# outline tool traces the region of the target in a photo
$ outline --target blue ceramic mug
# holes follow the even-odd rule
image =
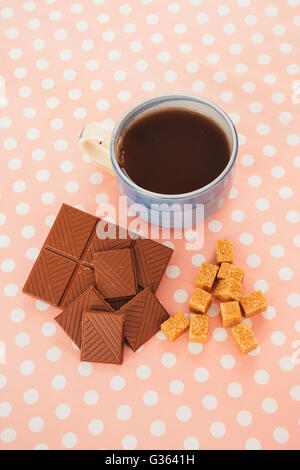
[[[115,125],[112,131],[97,123],[86,124],[80,136],[79,144],[84,153],[116,177],[121,194],[127,197],[128,205],[144,208],[138,211],[141,218],[153,224],[173,228],[194,226],[202,217],[206,220],[213,216],[223,204],[228,196],[231,187],[234,174],[234,165],[236,160],[238,147],[238,140],[235,126],[227,114],[218,106],[206,99],[190,95],[175,94],[152,97],[137,104],[126,111]],[[171,108],[180,108],[190,111],[194,111],[211,119],[222,129],[228,140],[230,151],[230,157],[227,165],[217,178],[207,185],[188,193],[172,195],[155,193],[137,186],[121,168],[117,160],[117,148],[120,138],[133,121],[152,111],[161,110]]]

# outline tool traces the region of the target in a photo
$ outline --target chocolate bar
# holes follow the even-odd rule
[[[39,255],[23,288],[23,292],[37,298],[59,307],[65,308],[88,288],[96,285],[93,261],[93,255],[97,251],[125,250],[133,247],[137,281],[140,287],[149,287],[155,292],[168,263],[172,253],[171,249],[152,240],[137,238],[137,234],[132,233],[123,228],[67,205],[63,204],[49,233]],[[133,279],[131,276],[127,294],[125,296],[125,287],[120,297],[128,299],[138,291],[133,286]]]

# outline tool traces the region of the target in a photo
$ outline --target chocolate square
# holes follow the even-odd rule
[[[82,321],[82,333],[81,356],[81,361],[116,364],[121,364],[123,361],[124,337],[124,331],[125,315],[105,312],[94,312],[88,311],[84,313]]]
[[[97,252],[114,250],[126,248],[130,248],[133,243],[133,237],[137,237],[133,234],[131,234],[125,229],[102,219],[98,221],[83,257],[83,261],[89,264],[93,265],[93,254]]]
[[[42,249],[42,250],[33,267],[23,288],[23,292],[37,298],[39,298],[53,305],[58,306],[76,267],[76,262],[67,258],[61,256],[53,252]]]
[[[118,250],[106,251],[94,253],[94,262],[96,283],[99,291],[102,293],[105,298],[111,300],[116,299],[127,298],[136,294],[137,292],[137,285],[135,269],[132,250],[128,248]]]
[[[102,311],[113,311],[112,307],[107,303],[101,295],[94,287],[90,287],[55,318],[56,321],[64,330],[76,345],[80,348],[81,344],[81,324],[83,312],[87,310]]]
[[[58,214],[45,242],[45,246],[54,249],[54,250],[79,260],[96,224],[98,219],[94,216],[70,206],[63,204]]]
[[[154,294],[157,289],[171,257],[173,250],[166,246],[153,240],[148,239],[138,238],[135,242],[133,248],[135,257],[137,276],[138,284],[144,288],[149,287]]]
[[[125,337],[132,350],[135,351],[145,343],[149,339],[160,330],[161,324],[169,318],[169,315],[157,298],[151,291],[150,288],[146,288],[132,299],[120,309],[117,313],[124,313],[126,318],[125,323]]]
[[[78,297],[83,293],[90,287],[92,286],[96,287],[96,282],[95,278],[94,269],[80,264],[79,263],[77,269],[73,276],[72,281],[69,285],[61,301],[60,306],[63,308],[65,308]]]

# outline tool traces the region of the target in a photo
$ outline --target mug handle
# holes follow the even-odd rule
[[[89,156],[92,160],[100,165],[104,169],[111,174],[114,174],[112,164],[110,158],[110,144],[112,131],[106,128],[98,123],[88,123],[83,129],[79,138],[79,145],[82,151]]]

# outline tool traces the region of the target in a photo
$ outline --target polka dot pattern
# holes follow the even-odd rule
[[[12,449],[22,446],[38,449],[94,449],[101,437],[101,447],[111,449],[111,435],[114,428],[114,446],[130,451],[144,447],[168,449],[170,445],[188,450],[221,447],[252,450],[269,448],[288,449],[297,447],[298,422],[285,418],[296,415],[299,398],[297,336],[300,331],[300,294],[297,279],[300,240],[298,196],[298,174],[300,166],[300,137],[297,125],[297,90],[300,67],[296,30],[300,27],[299,0],[287,0],[279,6],[271,2],[255,5],[249,0],[214,2],[195,0],[159,2],[148,0],[69,2],[23,0],[18,9],[2,1],[0,12],[3,58],[3,78],[9,93],[0,99],[1,157],[0,262],[0,299],[3,310],[0,340],[10,344],[7,355],[11,367],[0,369],[0,416],[4,424],[0,432],[0,447]],[[65,338],[53,319],[59,312],[47,303],[24,296],[21,290],[62,201],[95,214],[106,202],[118,205],[118,189],[114,179],[79,151],[78,136],[86,122],[96,120],[111,129],[122,113],[136,102],[154,95],[175,92],[190,93],[213,100],[226,111],[237,127],[239,142],[235,179],[227,200],[218,200],[219,211],[204,224],[204,247],[187,251],[185,243],[195,241],[195,230],[186,231],[184,240],[164,240],[175,252],[157,294],[168,311],[188,313],[188,301],[197,271],[204,261],[213,262],[215,241],[219,238],[233,238],[237,264],[246,267],[245,294],[257,288],[266,293],[269,304],[267,311],[250,320],[260,342],[260,348],[244,358],[240,356],[228,330],[222,328],[218,303],[213,303],[208,312],[210,324],[210,344],[189,343],[186,335],[171,345],[161,331],[137,353],[125,352],[126,363],[121,367],[78,362],[79,353]],[[24,427],[14,420],[16,411]],[[129,222],[135,216],[129,211]]]

